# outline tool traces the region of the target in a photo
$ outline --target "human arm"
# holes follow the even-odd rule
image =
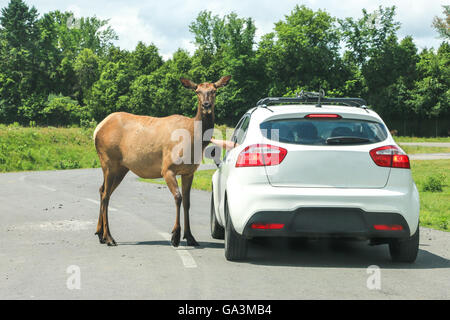
[[[228,150],[232,149],[238,145],[237,143],[227,140],[222,140],[211,138],[210,142],[218,146],[227,150]]]

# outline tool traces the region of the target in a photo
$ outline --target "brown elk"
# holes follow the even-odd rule
[[[199,246],[191,233],[189,219],[190,197],[190,191],[194,175],[201,161],[187,161],[181,163],[172,155],[182,156],[183,150],[191,151],[192,159],[195,154],[194,145],[200,145],[202,152],[209,143],[209,139],[204,139],[204,132],[214,128],[214,108],[217,89],[227,85],[232,76],[226,76],[214,83],[206,83],[198,84],[183,78],[179,79],[184,86],[195,91],[198,98],[198,108],[196,116],[192,118],[176,115],[161,118],[135,115],[123,112],[112,113],[103,120],[94,131],[94,141],[103,172],[104,181],[100,189],[100,213],[96,233],[101,243],[105,243],[109,246],[115,246],[116,242],[111,235],[108,220],[108,207],[110,196],[130,170],[141,178],[164,178],[170,191],[175,199],[176,209],[176,217],[173,229],[171,242],[176,248],[180,242],[180,207],[183,202],[184,218],[184,237],[188,245]],[[188,133],[189,138],[182,141],[183,147],[180,152],[174,149],[180,146],[180,141],[171,140],[173,132],[181,129]],[[181,175],[182,187],[180,192],[176,176]],[[196,129],[201,125],[201,130]]]

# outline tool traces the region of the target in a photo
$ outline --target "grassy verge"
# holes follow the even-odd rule
[[[15,126],[8,126],[0,125],[0,172],[43,170],[72,169],[99,167],[99,161],[92,138],[93,129],[71,128],[56,128],[52,127],[44,128],[27,128]]]
[[[450,153],[450,148],[444,147],[434,147],[418,146],[414,146],[400,145],[401,148],[408,154],[414,154],[433,153]]]
[[[92,168],[99,167],[99,161],[92,138],[93,129],[73,128],[37,127],[23,127],[15,125],[0,125],[0,172],[31,171],[88,168]],[[215,127],[222,133],[222,138],[225,139],[227,127],[223,125]],[[213,164],[213,160],[209,159],[203,159],[202,163]],[[221,138],[219,134],[217,138]]]
[[[429,138],[417,137],[411,137],[397,136],[393,136],[394,140],[398,143],[407,142],[450,142],[450,137],[433,137]]]
[[[200,190],[209,191],[211,191],[211,182],[212,176],[216,170],[212,169],[214,170],[204,170],[195,172],[192,188]],[[144,179],[140,178],[139,180],[145,182],[154,183],[163,185],[167,185],[163,179]],[[178,178],[178,183],[181,187],[181,178]]]
[[[449,231],[450,227],[449,223],[450,219],[450,160],[442,160],[412,161],[411,164],[413,177],[420,193],[421,211],[420,221],[422,226],[424,226],[445,231]],[[429,183],[430,178],[435,176],[443,176],[442,187],[442,192],[433,192],[424,190]]]

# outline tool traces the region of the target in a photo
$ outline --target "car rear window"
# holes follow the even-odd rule
[[[300,118],[298,119],[282,119],[267,121],[260,124],[260,128],[263,135],[268,139],[286,143],[310,145],[327,145],[350,144],[365,144],[376,143],[384,140],[388,137],[386,127],[381,123],[356,119],[310,119]]]

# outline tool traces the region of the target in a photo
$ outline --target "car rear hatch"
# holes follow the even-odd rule
[[[270,142],[287,150],[286,156],[278,165],[265,167],[268,180],[272,186],[276,187],[353,188],[383,188],[387,183],[391,168],[378,166],[371,157],[370,151],[382,145],[388,136],[385,126],[374,118],[362,118],[354,115],[314,113],[315,114],[290,115],[264,121],[260,126],[261,132]]]

